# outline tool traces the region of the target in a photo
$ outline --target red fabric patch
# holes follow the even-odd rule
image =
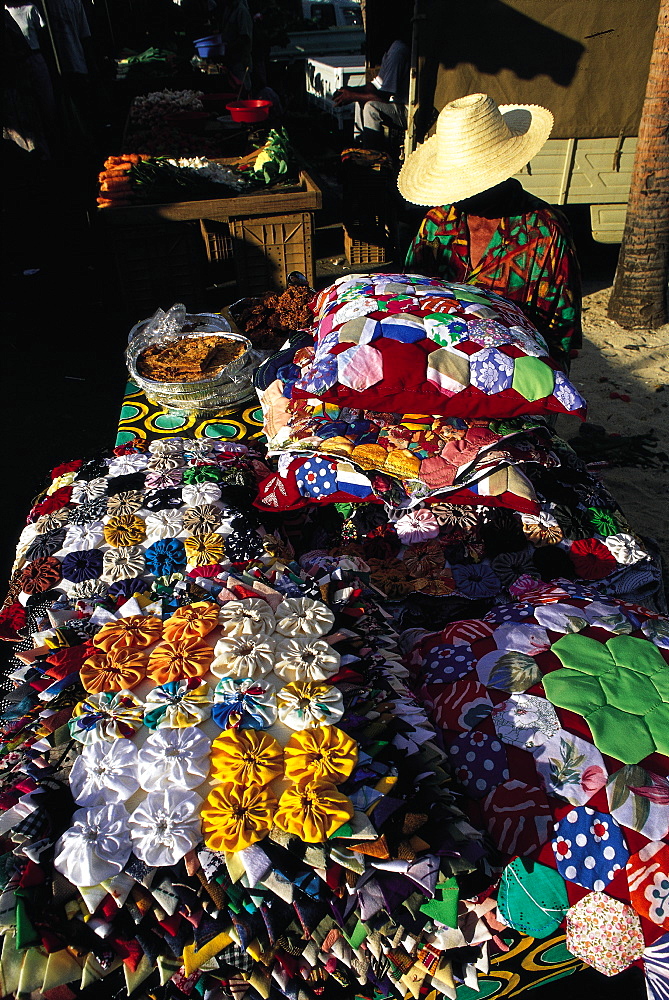
[[[72,491],[72,486],[67,486],[59,489],[34,506],[31,511],[29,517],[30,521],[35,521],[41,516],[48,513],[52,513],[63,508],[70,502]]]
[[[593,580],[603,579],[617,568],[616,560],[607,547],[597,539],[591,538],[572,541],[568,554],[580,579]]]
[[[483,801],[482,806],[486,824],[492,838],[499,849],[508,854],[526,856],[539,849],[552,836],[553,824],[550,805],[543,791],[537,787],[528,785],[513,778],[494,789]]]
[[[73,673],[79,671],[85,659],[93,653],[93,642],[86,642],[75,646],[62,648],[49,655],[44,662],[46,675],[54,680],[61,680]]]
[[[83,464],[82,460],[72,460],[72,461],[59,465],[51,471],[51,479],[54,480],[67,473],[79,470]]]
[[[5,607],[0,610],[0,639],[8,641],[20,641],[22,637],[17,630],[25,627],[27,620],[27,611],[20,603],[16,602]]]
[[[429,684],[425,689],[429,694],[429,699],[434,707],[430,715],[432,722],[436,725],[459,732],[466,732],[473,728],[492,711],[492,703],[488,695],[486,687],[477,680],[462,679],[450,684]]]

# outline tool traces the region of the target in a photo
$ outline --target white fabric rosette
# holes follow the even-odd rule
[[[151,471],[160,472],[168,472],[183,468],[185,464],[183,460],[180,456],[165,454],[151,454],[147,466],[147,472]]]
[[[334,614],[324,603],[307,598],[288,598],[281,602],[276,610],[276,631],[282,635],[291,638],[315,638],[327,634],[331,629],[334,622]]]
[[[274,632],[275,624],[275,618],[274,613],[268,603],[258,598],[249,598],[240,600],[227,602],[221,608],[218,619],[225,636],[241,637],[246,636],[269,636]]]
[[[135,545],[108,549],[104,552],[103,561],[103,578],[111,583],[126,579],[132,579],[142,574],[145,567],[144,549],[139,546]]]
[[[52,530],[60,528],[70,520],[71,509],[67,508],[63,508],[40,516],[34,524],[35,530],[35,534],[42,534]]]
[[[71,499],[73,503],[84,504],[106,495],[107,491],[107,481],[106,477],[97,477],[89,481],[79,481],[73,484]]]
[[[149,451],[151,455],[174,455],[178,456],[183,453],[184,439],[177,436],[172,437],[152,440],[149,445]]]
[[[61,549],[65,553],[76,551],[88,550],[100,547],[104,541],[104,527],[102,521],[96,521],[81,525],[70,525],[67,530]]]
[[[139,784],[145,791],[152,792],[169,788],[183,790],[195,789],[206,780],[209,770],[210,740],[194,726],[176,729],[161,728],[152,733],[138,752],[138,768]]]
[[[426,509],[419,509],[408,513],[399,518],[395,523],[395,530],[400,541],[406,545],[414,544],[436,538],[439,533],[439,525],[436,518],[432,512]]]
[[[294,681],[323,681],[338,672],[341,656],[324,640],[284,639],[276,644],[276,659],[273,672],[286,683]]]
[[[602,542],[607,547],[611,554],[620,565],[631,565],[636,563],[647,557],[647,553],[640,547],[637,541],[631,534],[624,533],[620,533],[602,538]]]
[[[213,442],[205,439],[189,439],[184,442],[184,455],[190,461],[198,462],[207,461],[212,461],[214,453]]]
[[[141,452],[135,452],[111,458],[109,465],[109,477],[121,476],[143,471],[146,469],[149,459],[147,455]]]
[[[130,829],[133,850],[137,857],[146,864],[153,867],[172,866],[182,859],[201,839],[200,809],[203,801],[195,792],[176,789],[170,789],[150,793],[130,816]]]
[[[183,516],[181,511],[173,509],[166,509],[164,510],[147,513],[145,520],[145,525],[147,536],[152,539],[160,539],[176,537],[180,534],[183,528]]]
[[[292,682],[277,692],[278,716],[279,720],[291,729],[298,731],[319,726],[336,724],[343,714],[344,707],[342,694],[336,687],[314,682]]]
[[[215,643],[214,658],[210,667],[211,673],[218,677],[253,678],[263,677],[270,673],[275,664],[275,644],[273,638],[265,635],[245,635],[241,636],[225,635]]]
[[[78,810],[74,812],[72,825],[57,842],[55,848],[54,867],[75,886],[93,886],[118,874],[128,861],[132,848],[130,837],[128,812],[120,802],[107,805]]]
[[[124,802],[139,788],[137,747],[129,739],[119,739],[112,742],[100,741],[85,746],[81,754],[75,760],[70,773],[70,788],[74,799],[78,805],[88,808],[115,802]]]
[[[69,591],[69,596],[75,599],[87,599],[98,596],[103,597],[107,595],[109,587],[100,578],[93,580],[87,580],[72,585]]]
[[[188,484],[182,488],[182,499],[185,505],[190,506],[198,506],[215,502],[219,500],[221,496],[221,490],[219,486],[211,482]]]

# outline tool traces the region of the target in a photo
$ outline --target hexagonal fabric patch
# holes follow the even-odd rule
[[[454,681],[470,673],[476,661],[476,657],[469,646],[462,644],[457,645],[449,644],[445,644],[431,648],[423,661],[423,682],[437,682],[441,680],[445,682]]]
[[[603,891],[616,874],[628,861],[629,851],[618,825],[611,815],[599,813],[586,805],[570,810],[555,826],[555,833],[552,844],[558,870],[565,880],[573,882],[587,889]]]
[[[447,346],[456,344],[468,336],[468,323],[462,318],[441,313],[436,313],[423,317],[426,336],[440,346]]]
[[[607,780],[606,791],[610,812],[620,825],[635,830],[651,841],[665,839],[669,833],[669,780],[665,777],[654,774],[634,765],[629,765],[618,770]]]
[[[607,773],[601,754],[592,744],[564,730],[560,730],[538,748],[535,758],[537,770],[544,780],[548,793],[558,798],[562,798],[574,805],[585,805],[596,792],[606,784]]]
[[[469,384],[470,361],[468,356],[456,350],[451,350],[444,347],[431,352],[427,359],[427,381],[436,384],[442,391],[455,393],[459,392]]]
[[[566,918],[566,947],[570,953],[607,976],[615,975],[628,967],[643,954],[645,946],[639,918],[629,905],[599,892],[589,894],[568,910]]]
[[[510,855],[530,855],[549,840],[552,816],[550,807],[543,790],[515,779],[511,779],[493,790],[483,801],[482,806],[486,825],[495,844],[502,851]]]
[[[465,678],[446,685],[430,685],[429,695],[433,705],[431,716],[433,722],[444,728],[463,732],[474,728],[492,712],[492,704],[485,687],[475,679]]]
[[[414,343],[425,339],[426,333],[422,318],[408,314],[395,314],[384,318],[380,321],[382,334],[385,338],[405,343]]]
[[[501,742],[493,736],[479,730],[475,730],[459,735],[449,748],[450,758],[457,780],[464,785],[472,798],[482,798],[500,783],[509,779],[508,763],[505,750]]]
[[[564,882],[557,872],[539,863],[521,858],[517,858],[503,870],[497,896],[500,913],[510,927],[536,938],[543,938],[556,931],[569,907],[567,894]]]
[[[514,374],[514,360],[507,355],[494,348],[484,348],[470,357],[470,376],[471,384],[488,394],[492,395],[511,388]]]
[[[631,902],[637,912],[669,932],[669,846],[657,840],[646,845],[636,854],[630,857],[626,867]]]
[[[383,357],[377,349],[369,344],[364,344],[359,346],[351,347],[337,356],[337,374],[341,384],[358,391],[366,389],[379,383],[383,377]]]
[[[342,325],[338,332],[339,343],[344,343],[348,342],[360,345],[372,342],[381,336],[381,329],[378,320],[368,318],[364,312],[355,318],[350,320]],[[341,317],[341,313],[346,306],[340,312],[339,317]],[[353,306],[355,302],[348,305]]]
[[[616,635],[603,644],[592,638],[577,634],[564,635],[551,649],[562,663],[563,668],[544,675],[543,683],[548,699],[554,704],[584,717],[591,729],[594,743],[600,751],[629,764],[634,764],[656,750],[669,755],[669,667],[661,652],[649,641],[627,635]]]
[[[553,707],[546,699],[522,693],[514,694],[506,701],[495,706],[492,713],[492,720],[499,739],[506,743],[531,751],[542,746],[560,729],[560,723]]]
[[[534,401],[551,395],[555,382],[555,372],[542,359],[531,357],[522,357],[515,359],[512,386],[519,394],[529,401]]]

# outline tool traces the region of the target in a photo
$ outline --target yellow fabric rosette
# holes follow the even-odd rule
[[[357,760],[357,743],[342,731],[334,726],[323,726],[316,728],[303,730],[293,734],[284,749],[286,777],[298,783],[313,780],[322,780],[336,784],[345,780],[351,773]]]
[[[179,642],[162,642],[151,651],[148,662],[147,673],[158,685],[176,681],[186,678],[203,676],[208,670],[213,656],[213,649],[201,640],[192,639]]]
[[[80,680],[86,691],[90,693],[113,692],[136,687],[145,677],[147,665],[147,654],[145,650],[137,649],[117,648],[108,653],[97,651],[85,660],[80,669]]]
[[[211,850],[234,852],[242,850],[263,838],[271,828],[277,805],[277,799],[271,791],[255,786],[244,787],[234,782],[223,782],[212,789],[201,812],[202,826],[206,846]]]
[[[174,614],[163,622],[164,637],[171,642],[203,637],[217,627],[220,605],[209,601],[201,601],[177,609]]]
[[[104,527],[104,533],[105,541],[112,547],[122,547],[136,545],[142,542],[146,537],[145,521],[137,515],[119,515],[112,516]]]
[[[353,817],[354,807],[348,798],[338,791],[333,784],[323,781],[312,781],[286,789],[282,794],[274,820],[275,824],[285,832],[298,836],[306,843],[322,843]]]
[[[162,638],[163,621],[156,616],[133,615],[129,617],[105,624],[93,638],[93,645],[106,652],[120,648],[141,648],[148,647]]]
[[[219,780],[231,779],[243,786],[264,786],[283,773],[283,751],[279,743],[266,732],[252,729],[226,729],[212,742],[211,755],[212,776]]]
[[[211,532],[206,534],[189,536],[184,539],[184,545],[188,560],[188,564],[197,566],[201,565],[216,564],[222,561],[224,554],[224,544],[222,534]]]

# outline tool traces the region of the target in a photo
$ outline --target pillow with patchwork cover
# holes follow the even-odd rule
[[[347,275],[322,291],[315,299],[316,344],[300,353],[301,376],[292,383],[292,397],[317,397],[330,403],[374,410],[490,418],[498,418],[541,413],[570,413],[585,418],[586,403],[549,353],[545,341],[518,307],[495,293],[465,284],[450,283],[413,274]]]

